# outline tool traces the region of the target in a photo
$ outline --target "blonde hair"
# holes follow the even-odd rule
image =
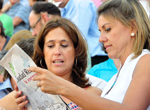
[[[137,29],[137,32],[135,34],[135,42],[133,43],[133,47],[132,51],[134,52],[135,56],[132,58],[134,58],[141,54],[141,53],[143,49],[147,49],[150,50],[150,21],[146,12],[142,5],[136,0],[109,0],[105,2],[98,8],[98,16],[102,15],[108,18],[113,18],[118,20],[124,25],[128,27],[133,27]],[[133,21],[134,21],[134,24],[130,23]]]
[[[5,48],[5,50],[10,50],[10,49],[15,43],[19,42],[22,38],[25,39],[33,38],[32,33],[30,31],[26,30],[23,30],[19,31],[13,35],[7,44]]]

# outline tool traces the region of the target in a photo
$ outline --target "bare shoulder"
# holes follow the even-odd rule
[[[147,55],[142,56],[139,60],[135,68],[134,75],[137,73],[138,75],[142,74],[140,75],[144,76],[147,75],[145,74],[150,75],[150,54],[145,54]],[[139,73],[140,74],[138,74],[138,73]],[[143,74],[144,74],[145,75],[143,75]]]
[[[135,109],[136,110],[138,109],[143,110],[147,110],[145,109],[149,106],[150,100],[150,54],[145,54],[147,55],[142,56],[137,63],[133,73],[132,79],[125,96],[123,103],[127,105],[129,105]]]
[[[100,96],[102,92],[102,90],[96,87],[91,86],[87,88],[87,92],[88,91],[96,95]]]
[[[146,81],[150,83],[150,79],[149,81],[150,75],[150,54],[145,54],[147,55],[142,56],[139,60],[134,70],[133,75],[133,79],[136,79],[141,80],[141,81],[146,83]]]
[[[144,55],[143,55],[140,59],[138,63],[141,62],[145,61],[143,62],[149,62],[150,64],[149,59],[150,61],[150,54],[146,54]]]

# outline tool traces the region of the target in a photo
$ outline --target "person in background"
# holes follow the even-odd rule
[[[3,81],[4,69],[1,65],[0,68],[0,86]],[[4,58],[2,57],[8,52],[6,50],[2,50],[1,52],[0,50],[0,59]]]
[[[94,3],[90,0],[53,0],[56,2],[62,2],[59,5],[59,6],[61,9],[61,17],[66,18],[72,21],[79,29],[83,34],[85,39],[86,39],[88,45],[89,53],[90,53],[89,56],[91,56],[91,60],[92,66],[99,63],[104,61],[108,59],[108,57],[106,53],[102,50],[102,43],[101,43],[98,41],[100,34],[96,20],[97,15],[96,11],[97,9]]]
[[[37,76],[39,77],[43,77],[43,81],[42,79],[41,82],[45,82],[48,84],[47,87],[49,87],[49,76],[48,76],[47,72],[52,72],[53,74],[66,80],[69,82],[73,83],[78,86],[84,88],[85,91],[88,91],[95,95],[96,95],[100,96],[101,92],[101,90],[97,88],[91,86],[88,81],[89,81],[85,76],[85,72],[87,64],[87,56],[86,51],[87,51],[85,42],[82,36],[77,28],[73,23],[66,19],[62,18],[58,18],[50,21],[44,26],[36,39],[34,46],[35,51],[34,52],[33,59],[36,64],[39,68],[37,69],[45,69],[45,76],[39,75]],[[71,109],[72,110],[78,109],[83,110],[81,108],[70,100],[63,96],[61,96],[64,101],[68,104]],[[45,83],[40,83],[38,84],[42,86]],[[18,99],[17,103],[21,103]]]
[[[46,0],[28,0],[31,7],[37,2],[42,1],[48,1]]]
[[[8,35],[7,37],[4,32],[4,30],[5,30],[1,21],[0,22],[0,51],[1,51],[5,48],[8,43],[10,39]]]
[[[14,30],[12,18],[1,11],[3,6],[3,0],[0,0],[0,20],[3,24],[3,26],[5,30],[4,32],[6,36],[7,36],[11,37],[13,34],[13,30]]]
[[[20,2],[22,5],[29,6],[29,1],[27,0],[20,0]],[[11,5],[9,1],[10,0],[3,0],[4,4],[3,3],[3,8],[6,4],[10,4]],[[6,11],[6,10],[5,9],[5,11]]]
[[[109,59],[101,63],[95,65],[89,70],[88,74],[99,78],[105,80],[107,82],[117,73],[119,68],[120,68],[120,61],[117,59],[110,59],[109,57]]]
[[[21,0],[9,0],[11,5],[10,10],[9,8],[6,12],[5,10],[5,13],[10,16],[13,20],[14,32],[15,33],[20,30],[29,30],[29,20],[28,22],[29,14],[30,12],[29,7],[27,7],[21,4],[20,1]]]
[[[121,66],[117,74],[113,76],[106,86],[100,97],[90,93],[72,83],[69,82],[59,77],[44,69],[36,67],[31,67],[27,70],[41,74],[33,78],[34,81],[39,81],[36,86],[40,87],[43,92],[51,94],[58,94],[67,98],[83,108],[87,110],[150,110],[150,79],[149,81],[150,75],[150,66],[149,68],[150,62],[150,20],[144,9],[140,3],[136,0],[109,0],[100,5],[98,12],[98,17],[99,15],[98,22],[99,30],[101,31],[101,35],[99,41],[103,43],[106,50],[108,54],[109,58],[116,59],[120,59],[121,63]],[[45,73],[49,76],[48,87],[43,84],[42,78]],[[24,97],[17,97],[22,93],[18,92],[15,95],[17,103],[23,101]],[[27,101],[17,104],[20,109],[27,103]]]
[[[10,50],[13,45],[21,40],[22,38],[25,39],[33,38],[35,36],[32,36],[32,33],[30,31],[26,30],[22,30],[20,31],[19,31],[12,36],[10,40],[7,44],[5,48],[3,49],[8,50]]]
[[[51,3],[47,2],[37,2],[33,5],[32,10],[29,16],[30,27],[32,31],[32,35],[35,36],[37,36],[39,33],[43,25],[45,24],[50,20],[54,18],[59,18],[61,16],[60,11],[58,8],[59,7],[57,7]]]

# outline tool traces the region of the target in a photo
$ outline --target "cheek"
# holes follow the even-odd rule
[[[68,56],[66,56],[68,59],[70,64],[73,65],[74,64],[75,56],[75,52],[74,51],[71,51],[67,53],[71,53],[66,55]]]
[[[48,66],[50,64],[51,56],[49,51],[44,48],[43,52],[44,50],[44,53],[45,56],[44,57],[46,65]]]

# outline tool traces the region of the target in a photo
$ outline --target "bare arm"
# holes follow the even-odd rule
[[[41,87],[41,90],[46,93],[54,94],[58,94],[63,96],[67,98],[75,103],[81,107],[87,110],[144,110],[149,106],[150,102],[150,79],[149,81],[150,75],[150,66],[149,68],[150,62],[150,55],[145,55],[138,62],[134,71],[133,78],[124,98],[123,103],[119,103],[100,97],[87,91],[63,79],[51,73],[50,71],[36,67],[31,67],[30,66],[29,71],[33,71],[39,73],[39,75],[35,76],[34,79],[40,81],[37,85],[37,86]]]
[[[24,21],[19,17],[14,17],[13,20],[13,25],[16,26],[20,24],[20,23]]]
[[[69,82],[69,81],[62,79],[62,78],[55,75],[49,71],[38,67],[31,67],[30,66],[29,71],[33,71],[39,73],[39,75],[36,75],[33,80],[38,80],[41,82],[37,83],[37,86],[41,87],[41,91],[46,92],[44,93],[54,94],[58,94],[63,96],[67,98],[81,107],[87,110],[110,110],[111,107],[111,110],[127,110],[127,108],[123,109],[121,109],[123,105],[106,99],[102,98],[101,97],[94,94],[89,93],[91,92],[86,91],[83,89],[74,84]]]
[[[8,3],[7,2],[1,10],[1,12],[4,12],[10,9],[12,5]]]
[[[94,95],[82,90],[81,88],[73,86],[74,85],[68,85],[68,87],[67,87],[63,94],[66,96],[64,97],[66,97],[74,102],[87,110],[95,109],[102,110],[140,110],[144,110],[149,106],[150,102],[150,79],[149,81],[150,75],[150,67],[149,69],[150,61],[150,55],[144,55],[139,61],[136,67],[134,72],[133,79],[127,91],[124,99],[122,104],[111,101],[100,97],[94,96]],[[71,88],[69,89],[67,89],[67,88]],[[89,99],[91,100],[86,100]],[[77,94],[74,94],[75,93]],[[83,103],[84,102],[86,103]]]
[[[102,90],[96,87],[91,86],[87,88],[87,91],[92,93],[93,94],[100,96],[102,92]]]

